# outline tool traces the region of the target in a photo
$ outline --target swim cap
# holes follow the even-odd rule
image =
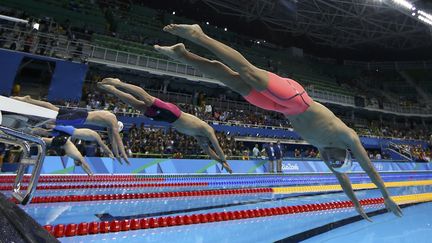
[[[53,148],[59,148],[65,145],[70,136],[70,135],[63,133],[59,133],[61,134],[57,136],[52,139],[51,146]]]
[[[123,130],[124,126],[124,124],[120,121],[118,121],[118,131],[121,132]]]
[[[346,155],[344,161],[338,160],[332,160],[330,161],[330,165],[332,168],[334,170],[340,173],[345,173],[351,170],[352,166],[352,160],[350,152],[347,149],[346,151]]]

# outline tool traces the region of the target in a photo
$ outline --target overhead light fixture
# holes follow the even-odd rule
[[[421,10],[420,11],[419,9],[418,14],[423,16],[424,17],[430,19],[428,20],[432,20],[432,15]]]
[[[420,15],[419,14],[418,19],[419,19],[424,22],[432,26],[432,20],[429,19]]]
[[[405,0],[393,0],[393,2],[406,8],[410,10],[414,7],[412,4]]]

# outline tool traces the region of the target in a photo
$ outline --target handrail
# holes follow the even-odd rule
[[[21,146],[24,152],[21,158],[19,167],[14,184],[13,189],[13,197],[18,200],[21,204],[25,205],[30,202],[36,189],[43,164],[46,152],[46,144],[41,138],[3,126],[0,126],[0,131],[2,132],[0,135],[0,140],[5,143],[10,144]],[[31,176],[30,180],[27,187],[27,191],[23,192],[21,190],[21,185],[23,181],[25,171],[29,165],[34,165]],[[31,144],[36,146],[38,150],[38,154],[36,158],[31,158],[30,149]]]

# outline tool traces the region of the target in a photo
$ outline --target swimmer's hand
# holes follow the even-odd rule
[[[123,158],[127,165],[131,165],[130,161],[129,161],[127,156],[124,156]]]
[[[228,161],[223,161],[222,163],[221,161],[222,167],[223,168],[225,168],[228,173],[232,174],[233,172],[230,166],[227,162]]]
[[[384,202],[384,203],[386,207],[389,212],[393,212],[396,216],[401,217],[402,217],[403,214],[402,211],[396,202],[395,202],[390,198],[386,198]]]
[[[359,206],[355,206],[356,211],[366,220],[370,222],[372,222],[372,220],[368,217],[363,208],[361,205],[357,205]]]
[[[81,166],[84,171],[90,176],[93,176],[94,174],[91,169],[89,165],[86,161],[75,161],[75,165],[80,166]]]

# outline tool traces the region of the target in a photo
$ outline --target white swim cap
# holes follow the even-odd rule
[[[118,121],[118,131],[121,132],[123,130],[124,126],[124,124],[120,121]]]
[[[346,151],[346,155],[344,161],[336,160],[332,160],[331,159],[330,164],[333,169],[334,170],[340,173],[345,173],[351,170],[353,164],[350,152],[347,149]]]

